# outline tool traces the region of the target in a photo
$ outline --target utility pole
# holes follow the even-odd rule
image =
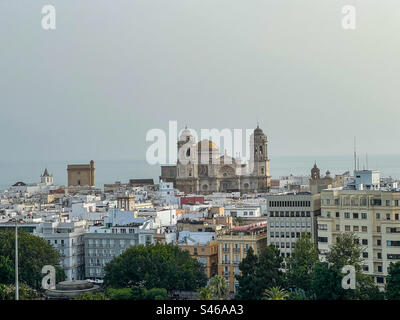
[[[17,218],[15,218],[15,300],[19,300],[19,288],[18,271],[18,231]]]

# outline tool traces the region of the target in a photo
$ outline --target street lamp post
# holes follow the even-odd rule
[[[19,289],[18,272],[18,230],[17,219],[15,219],[15,300],[19,300]]]

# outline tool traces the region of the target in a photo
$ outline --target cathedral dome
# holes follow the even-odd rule
[[[198,142],[197,146],[199,151],[201,151],[203,147],[204,148],[209,148],[207,149],[211,151],[214,150],[218,150],[218,148],[216,144],[210,140],[206,139],[203,140],[199,142]]]

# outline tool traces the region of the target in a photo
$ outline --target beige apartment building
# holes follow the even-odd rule
[[[224,276],[229,283],[230,293],[235,293],[236,289],[238,283],[235,276],[240,274],[239,265],[241,261],[245,258],[250,247],[252,248],[255,254],[259,254],[262,249],[267,245],[267,227],[266,223],[258,223],[260,224],[247,225],[233,228],[225,233],[217,237],[218,247],[218,275]]]
[[[382,189],[376,190],[359,190],[355,189],[351,190],[336,188],[321,191],[321,216],[318,217],[318,246],[321,256],[321,260],[324,260],[324,256],[329,250],[331,245],[335,243],[337,235],[344,232],[354,232],[359,238],[361,244],[366,248],[363,253],[364,263],[364,272],[373,276],[376,283],[382,288],[384,287],[389,266],[391,262],[396,262],[400,260],[400,191],[387,191]]]

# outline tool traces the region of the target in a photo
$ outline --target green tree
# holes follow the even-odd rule
[[[349,299],[364,300],[384,300],[384,295],[379,289],[375,283],[372,276],[360,272],[356,274],[356,289],[352,292],[352,296],[351,293]]]
[[[0,256],[0,283],[3,284],[12,284],[14,281],[15,276],[13,275],[15,274],[14,267],[14,263],[6,256]]]
[[[109,300],[105,295],[104,293],[98,292],[96,293],[86,293],[82,294],[74,299],[75,300]]]
[[[19,280],[26,283],[26,284],[35,289],[40,289],[42,277],[41,270],[44,265],[52,265],[56,268],[57,274],[57,281],[61,281],[65,279],[65,274],[60,266],[60,253],[43,239],[22,230],[18,230],[19,271]],[[4,230],[0,232],[0,256],[9,257],[14,266],[15,257],[15,235],[14,230]]]
[[[264,290],[263,299],[264,300],[285,300],[289,295],[289,293],[284,289],[280,287],[271,287],[271,288]]]
[[[142,285],[148,289],[159,287],[169,290],[195,290],[200,287],[205,285],[206,279],[203,266],[198,260],[191,257],[189,253],[172,244],[161,244],[157,243],[149,246],[139,245],[130,248],[107,264],[104,269],[105,274],[104,283],[107,287],[120,288],[137,286]]]
[[[326,260],[330,263],[334,265],[339,271],[346,265],[350,265],[354,266],[357,272],[361,271],[363,259],[361,255],[365,248],[363,248],[359,242],[359,238],[353,233],[342,233],[337,236],[335,244],[332,246],[326,256]]]
[[[212,292],[212,298],[218,300],[222,300],[227,298],[229,291],[229,285],[225,278],[222,276],[217,275],[212,278],[211,278],[208,286],[211,288]]]
[[[24,283],[22,282],[23,283],[19,283],[19,289],[18,291],[20,300],[33,300],[38,298],[38,295],[36,291]],[[15,285],[10,285],[0,284],[0,300],[15,300]]]
[[[395,262],[397,263],[391,263],[389,266],[388,275],[386,279],[386,298],[390,300],[400,300],[400,262]]]
[[[133,297],[132,292],[130,288],[107,288],[106,292],[106,296],[110,298],[112,300],[133,300]]]
[[[243,274],[236,276],[239,283],[238,291],[236,298],[243,300],[258,300],[262,299],[265,289],[277,286],[282,286],[284,283],[284,279],[282,270],[283,266],[283,260],[278,249],[274,246],[269,245],[263,248],[258,256],[253,254],[253,252],[250,248],[246,257],[239,265],[239,269]]]
[[[240,272],[241,270],[241,275],[237,275],[236,278],[239,283],[238,292],[237,290],[236,298],[242,300],[249,300],[255,297],[257,292],[256,283],[256,270],[258,262],[258,257],[254,253],[252,247],[250,247],[245,258],[240,262],[239,267]]]
[[[342,300],[345,298],[346,294],[345,290],[342,288],[341,283],[343,275],[339,271],[336,267],[331,266],[326,262],[318,262],[314,267],[313,271],[313,275],[311,283],[311,291],[314,299],[321,300]]]
[[[340,272],[345,265],[353,265],[356,271],[356,290],[350,289],[344,291],[341,297],[342,299],[353,300],[378,300],[383,298],[383,296],[374,282],[372,277],[363,273],[362,271],[363,261],[362,254],[365,249],[359,242],[359,238],[354,233],[342,233],[336,237],[336,243],[332,246],[326,256],[327,261],[331,264],[331,269],[338,273],[339,277],[342,279],[344,275]]]
[[[310,292],[311,288],[312,276],[312,271],[315,265],[319,261],[318,254],[318,249],[316,244],[312,240],[310,235],[305,234],[295,242],[295,246],[292,252],[292,256],[287,260],[287,270],[286,275],[287,279],[287,283],[290,288],[302,289],[307,292]]]
[[[145,299],[148,300],[167,300],[168,298],[167,290],[163,288],[151,288],[153,289],[146,290],[145,293]]]
[[[211,288],[208,284],[207,286],[199,288],[198,291],[200,296],[200,300],[211,300],[213,297],[214,291],[213,293],[213,288]]]

